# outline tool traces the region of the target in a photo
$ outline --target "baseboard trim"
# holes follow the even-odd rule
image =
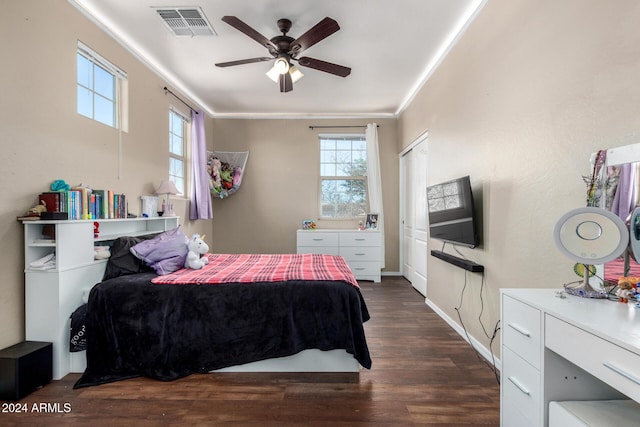
[[[425,303],[448,324],[467,342],[475,348],[477,352],[489,362],[489,364],[493,364],[495,359],[495,366],[498,371],[501,371],[501,361],[498,357],[492,358],[492,354],[490,350],[471,335],[467,338],[463,328],[443,311],[434,303],[429,299],[425,297]]]
[[[395,277],[402,276],[400,272],[398,271],[395,272],[391,271],[381,271],[381,276],[393,276]]]

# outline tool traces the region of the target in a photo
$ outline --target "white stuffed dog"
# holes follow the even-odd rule
[[[188,253],[185,260],[185,268],[196,269],[200,269],[207,265],[209,261],[205,254],[209,251],[209,247],[204,240],[205,235],[201,236],[198,234],[193,234],[192,238],[188,241]]]

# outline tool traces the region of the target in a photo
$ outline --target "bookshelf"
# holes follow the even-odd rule
[[[94,245],[107,242],[122,236],[136,236],[159,233],[177,227],[179,223],[179,217],[154,217],[144,218],[80,220],[23,221],[24,233],[25,279],[25,330],[26,340],[53,342],[53,379],[59,379],[71,372],[82,372],[86,365],[84,353],[69,353],[69,344],[70,314],[83,303],[82,294],[101,281],[106,267],[106,260],[94,260]],[[51,269],[41,270],[29,267],[33,262],[55,252],[55,263]],[[99,223],[99,235],[94,238],[94,221]]]

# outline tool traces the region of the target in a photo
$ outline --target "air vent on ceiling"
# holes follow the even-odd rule
[[[200,36],[217,35],[200,8],[196,7],[186,8],[168,8],[164,7],[156,9],[158,15],[168,27],[171,32],[178,36]]]

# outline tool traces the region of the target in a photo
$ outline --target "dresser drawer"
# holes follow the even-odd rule
[[[297,254],[317,254],[336,255],[340,255],[339,247],[335,246],[297,246]]]
[[[506,295],[503,294],[502,306],[503,334],[502,332],[503,345],[508,347],[536,368],[540,370],[541,346],[541,314],[539,310]]]
[[[540,405],[541,399],[541,379],[539,370],[532,366],[514,352],[503,346],[501,386],[502,399],[501,406],[504,408],[509,408],[508,413],[510,413],[509,419],[529,420],[528,425],[537,426],[541,425],[540,419],[541,417]],[[511,424],[515,427],[520,427],[521,424]],[[504,423],[505,427],[510,423]]]
[[[340,232],[340,246],[380,246],[380,232],[370,232],[363,231],[359,232]]]
[[[629,351],[611,342],[601,338],[575,326],[569,324],[553,316],[547,314],[545,320],[545,346],[567,360],[571,361],[592,375],[636,401],[640,401],[640,355]],[[611,327],[616,327],[612,323]]]
[[[374,276],[380,276],[380,269],[378,261],[347,261],[349,266],[356,278],[360,278]]]
[[[344,257],[348,261],[379,261],[380,255],[380,246],[364,246],[360,247],[356,246],[341,246],[340,249],[340,255]]]
[[[339,233],[332,233],[311,231],[309,232],[297,232],[297,247],[323,246],[339,246]]]

